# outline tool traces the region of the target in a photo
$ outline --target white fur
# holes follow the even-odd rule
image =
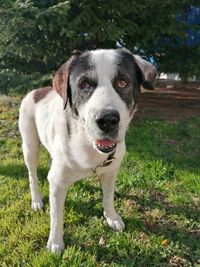
[[[37,172],[37,165],[40,142],[44,145],[50,154],[52,159],[52,163],[48,175],[48,179],[50,186],[50,206],[51,228],[49,238],[47,245],[48,249],[53,252],[58,252],[64,249],[63,234],[63,209],[67,190],[74,182],[93,174],[92,170],[96,168],[97,175],[101,178],[104,197],[103,196],[104,215],[110,227],[119,231],[123,230],[124,224],[121,218],[116,212],[114,206],[114,186],[118,169],[125,153],[125,145],[124,140],[125,134],[129,121],[131,120],[130,113],[126,105],[112,87],[111,80],[115,71],[115,50],[98,50],[92,52],[92,59],[95,65],[99,81],[98,87],[88,101],[81,107],[79,120],[75,121],[72,125],[72,137],[68,138],[66,115],[66,110],[63,110],[63,101],[59,94],[54,90],[50,92],[41,100],[37,103],[34,102],[34,91],[30,92],[23,100],[20,109],[19,126],[23,141],[23,150],[25,162],[28,169],[32,202],[32,208],[37,211],[43,207],[42,197],[39,190]],[[116,109],[120,114],[120,120],[118,142],[115,155],[115,159],[112,164],[107,167],[96,167],[107,159],[108,154],[98,152],[93,145],[96,137],[95,132],[93,108],[100,112],[103,108],[110,109]]]

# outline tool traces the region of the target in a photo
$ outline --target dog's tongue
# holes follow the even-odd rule
[[[114,145],[116,143],[111,140],[107,139],[100,139],[102,140],[97,140],[96,142],[99,146],[104,147],[109,147]]]

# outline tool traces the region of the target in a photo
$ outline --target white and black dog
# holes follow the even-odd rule
[[[125,153],[125,135],[127,127],[133,116],[137,103],[137,99],[140,85],[148,89],[153,89],[153,84],[156,78],[156,69],[147,61],[125,49],[107,50],[101,49],[73,55],[55,74],[52,87],[46,87],[31,91],[23,100],[20,109],[19,126],[23,141],[23,150],[25,162],[28,169],[33,210],[40,210],[43,206],[42,198],[39,190],[37,172],[37,165],[40,143],[45,146],[52,158],[51,168],[48,174],[48,179],[50,186],[50,206],[51,228],[47,247],[53,252],[58,252],[64,249],[63,234],[63,210],[67,189],[75,182],[85,177],[90,176],[95,173],[102,180],[104,215],[109,226],[115,230],[121,231],[125,226],[122,219],[114,209],[114,187],[117,173]]]

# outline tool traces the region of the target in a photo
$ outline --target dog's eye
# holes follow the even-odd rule
[[[126,88],[128,83],[127,82],[126,80],[122,79],[118,79],[117,82],[117,87],[121,89],[122,89]]]
[[[89,81],[85,80],[83,80],[82,82],[81,80],[80,87],[80,88],[85,89],[90,89],[92,86]]]

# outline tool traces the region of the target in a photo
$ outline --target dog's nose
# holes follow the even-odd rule
[[[106,133],[108,133],[117,129],[119,125],[120,117],[119,112],[115,110],[105,110],[107,111],[103,111],[96,119],[96,122],[100,129]]]

